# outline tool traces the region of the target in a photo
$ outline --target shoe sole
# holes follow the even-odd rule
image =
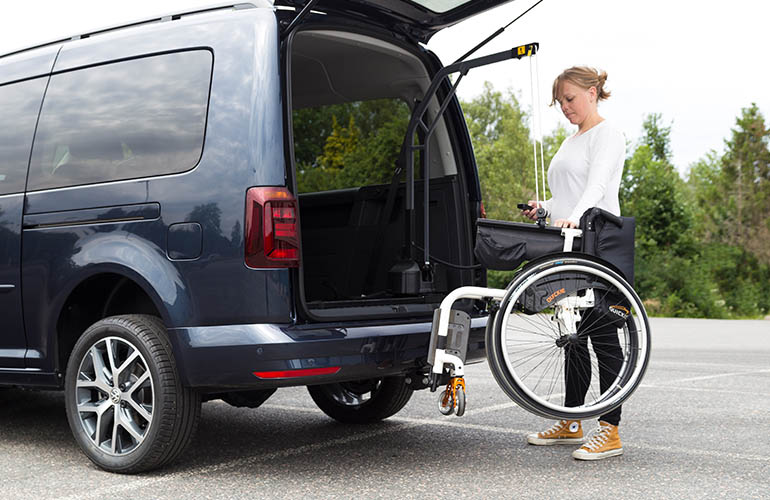
[[[548,438],[528,437],[526,441],[530,444],[538,446],[563,445],[583,444],[586,438]]]
[[[600,460],[623,454],[623,448],[618,449],[610,450],[603,452],[594,453],[586,452],[580,452],[580,450],[576,450],[572,455],[574,459],[590,461],[595,460]]]

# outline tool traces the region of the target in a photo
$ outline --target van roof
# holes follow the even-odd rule
[[[99,29],[61,39],[55,40],[3,54],[0,55],[0,59],[8,56],[15,55],[41,48],[71,41],[89,38],[93,36],[128,28],[150,24],[171,21],[180,19],[185,16],[201,14],[210,12],[230,9],[235,10],[239,10],[255,8],[273,8],[273,4],[267,0],[252,0],[247,3],[239,3],[217,4],[210,6],[196,8],[195,10],[172,13],[148,19],[139,20],[119,25]]]

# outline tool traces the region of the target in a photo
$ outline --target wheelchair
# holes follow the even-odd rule
[[[557,419],[587,419],[610,412],[628,399],[642,381],[650,359],[651,333],[643,303],[633,288],[633,255],[634,219],[618,217],[599,208],[591,208],[582,217],[579,230],[545,226],[545,212],[539,213],[538,224],[478,219],[475,254],[482,265],[489,269],[518,270],[506,288],[461,287],[449,293],[434,314],[428,361],[432,365],[429,381],[432,392],[445,385],[437,400],[441,414],[462,416],[466,409],[466,382],[464,378],[464,361],[470,327],[470,315],[452,306],[461,299],[483,300],[489,314],[485,337],[488,362],[495,379],[504,392],[521,407],[539,416]],[[569,401],[570,392],[574,393],[578,386],[582,402]]]

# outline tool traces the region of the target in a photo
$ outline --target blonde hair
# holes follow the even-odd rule
[[[605,100],[609,98],[611,93],[603,88],[607,79],[607,72],[590,67],[582,66],[575,66],[563,71],[554,81],[552,91],[552,100],[550,105],[554,105],[558,100],[559,89],[562,82],[567,81],[586,90],[595,87],[597,91],[597,100]]]

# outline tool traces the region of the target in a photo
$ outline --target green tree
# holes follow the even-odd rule
[[[514,94],[510,91],[505,94],[494,90],[490,82],[486,82],[482,93],[471,101],[462,103],[465,116],[472,142],[480,179],[485,208],[489,217],[504,220],[517,220],[520,216],[516,204],[535,198],[535,180],[533,146],[528,125],[528,116],[521,108]],[[545,165],[549,164],[552,157],[566,136],[566,130],[562,127],[543,139]],[[545,198],[549,195],[540,193],[541,198]]]
[[[626,162],[620,190],[621,212],[625,215],[635,216],[637,223],[637,250],[643,258],[659,249],[670,249],[676,252],[686,252],[691,240],[689,233],[693,223],[692,214],[687,205],[685,184],[670,160],[670,126],[661,126],[662,118],[658,113],[646,117],[643,123],[643,133],[641,142]]]
[[[383,183],[388,182],[393,174],[410,115],[409,107],[402,101],[395,99],[378,99],[303,109],[294,112],[295,155],[297,167],[297,181],[300,192],[312,192]]]
[[[770,263],[770,150],[767,145],[770,138],[770,130],[766,127],[764,118],[756,105],[752,103],[748,108],[743,108],[729,140],[725,141],[726,151],[722,158],[722,185],[728,210],[727,225],[727,236],[729,243],[738,245],[748,249],[766,263]]]

